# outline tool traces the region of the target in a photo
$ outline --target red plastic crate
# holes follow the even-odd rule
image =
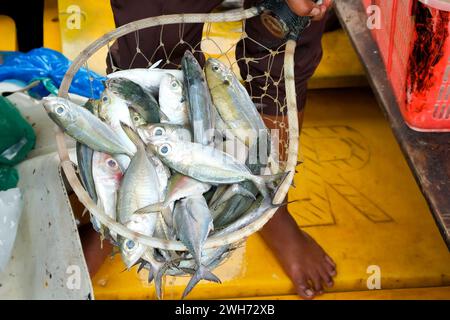
[[[450,13],[429,7],[415,0],[362,0],[365,6],[379,2],[382,12],[390,21],[382,21],[383,28],[373,33],[382,54],[391,83],[406,123],[413,129],[421,131],[450,131]],[[385,15],[385,11],[392,7],[392,11]]]
[[[374,38],[378,44],[380,53],[388,69],[390,68],[390,52],[391,42],[392,26],[393,28],[392,21],[393,21],[392,16],[395,10],[396,0],[363,0],[363,3],[366,9],[370,6],[375,5],[379,7],[381,11],[380,29],[372,29],[371,31]]]

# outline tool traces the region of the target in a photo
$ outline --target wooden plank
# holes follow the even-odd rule
[[[403,119],[393,91],[388,79],[387,73],[379,53],[377,45],[373,39],[370,31],[367,27],[367,16],[363,7],[361,0],[347,0],[343,1],[336,1],[335,7],[342,25],[348,34],[367,72],[371,85],[399,143],[409,165],[428,203],[442,235],[450,250],[450,133],[422,133],[411,130],[405,123]]]

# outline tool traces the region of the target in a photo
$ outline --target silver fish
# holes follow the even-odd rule
[[[255,144],[261,132],[265,134],[265,138],[269,139],[268,129],[265,125],[254,104],[245,88],[239,81],[233,71],[217,59],[209,58],[206,63],[205,70],[207,81],[216,110],[234,135],[248,146]]]
[[[144,126],[148,124],[147,123],[145,119],[136,111],[133,109],[131,108],[129,109],[130,113],[130,117],[133,123],[133,127],[136,128],[140,126]]]
[[[166,195],[164,201],[159,203],[153,204],[136,211],[136,213],[144,213],[151,212],[162,211],[170,206],[175,202],[180,199],[196,195],[201,195],[206,192],[211,188],[211,185],[207,184],[191,178],[187,176],[179,174],[174,174],[169,181]],[[164,215],[165,221],[171,229],[173,225],[172,219],[168,218],[167,215]]]
[[[84,108],[77,105],[66,99],[58,97],[48,97],[44,99],[44,106],[50,117],[54,122],[70,136],[76,140],[84,144],[94,150],[111,154],[121,154],[133,156],[134,151],[122,143],[120,139],[117,135],[110,127]]]
[[[201,258],[203,246],[211,230],[213,229],[212,218],[208,207],[206,201],[202,195],[181,199],[176,205],[174,211],[174,227],[178,237],[186,246],[194,258],[197,265],[195,274],[192,277],[183,293],[182,299],[188,294],[199,281],[203,279],[220,283],[220,279],[210,272],[202,263]]]
[[[123,173],[117,161],[110,155],[99,152],[94,152],[92,163],[92,173],[98,197],[98,205],[103,208],[105,214],[112,219],[116,221],[116,213],[117,195],[120,185],[122,179]],[[114,240],[117,240],[116,234],[111,232],[110,234]],[[104,234],[104,230],[101,226],[100,228],[103,231],[100,233]],[[96,225],[98,226],[101,224],[96,221]]]
[[[130,80],[123,78],[115,78],[106,80],[106,88],[117,96],[123,99],[128,105],[131,108],[138,112],[144,119],[148,123],[156,123],[160,122],[160,110],[158,102],[152,95],[148,93],[138,84]]]
[[[250,224],[255,221],[268,210],[278,206],[273,205],[270,199],[264,198],[260,196],[241,217],[224,228],[215,232],[210,237],[218,237],[238,230]]]
[[[183,74],[181,70],[160,69],[156,68],[138,68],[132,69],[118,71],[107,75],[108,79],[119,78],[125,78],[130,80],[138,84],[150,92],[156,97],[158,94],[162,77],[167,74],[170,74],[176,77],[179,81],[183,81]]]
[[[117,210],[119,222],[123,224],[127,222],[135,211],[146,206],[162,201],[162,196],[160,193],[159,178],[154,164],[148,157],[144,145],[131,128],[124,125],[126,132],[137,145],[137,151],[124,175],[119,192]]]
[[[123,238],[122,236],[118,236],[118,241],[123,262],[124,262],[129,270],[144,254],[148,249],[145,245],[130,239]],[[151,213],[147,214],[133,214],[129,216],[127,223],[125,223],[125,226],[132,231],[137,232],[143,235],[152,236],[154,232],[156,226],[157,218],[158,213]]]
[[[270,195],[266,184],[275,180],[285,177],[284,173],[279,175],[269,176],[257,176],[251,173],[249,169],[243,164],[230,155],[225,153],[210,146],[204,146],[200,144],[185,141],[179,142],[163,137],[153,140],[149,146],[158,157],[168,166],[174,170],[200,181],[211,184],[232,184],[248,180],[254,183],[263,196],[267,198],[271,196]]]
[[[152,139],[162,136],[167,136],[175,140],[186,141],[192,141],[192,135],[190,131],[187,127],[178,125],[158,123],[159,124],[150,124],[143,126],[137,127],[137,131],[142,140],[147,144],[150,143]]]
[[[189,120],[188,103],[182,81],[180,81],[174,76],[170,74],[166,74],[162,77],[159,92],[159,103],[161,111],[168,117],[168,120],[161,120],[162,123],[166,122],[168,123],[181,125],[185,126],[189,124]]]
[[[132,128],[133,124],[128,107],[127,102],[107,88],[106,88],[102,94],[100,101],[99,112],[99,117],[110,126],[120,139],[120,141],[135,153],[136,151],[136,147],[121,127],[121,123],[125,123]],[[127,168],[130,162],[130,158],[121,156],[123,157],[116,157],[124,171]]]
[[[215,114],[213,114],[213,109],[211,96],[207,86],[204,73],[201,67],[193,55],[190,51],[186,51],[182,59],[181,63],[184,76],[184,81],[189,104],[189,117],[193,134],[193,141],[205,145],[209,145],[213,142],[214,132],[213,133]]]
[[[97,201],[97,194],[95,188],[94,180],[92,174],[92,162],[93,158],[94,150],[79,142],[76,142],[76,150],[78,167],[78,171],[83,185],[85,189],[88,193],[92,200],[96,203]]]

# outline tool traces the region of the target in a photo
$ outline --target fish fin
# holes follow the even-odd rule
[[[212,282],[221,283],[221,280],[205,267],[201,264],[195,273],[190,280],[188,284],[183,293],[182,298],[183,299],[188,295],[199,281],[203,279],[204,280],[210,281]]]
[[[275,205],[279,207],[288,205],[293,203],[300,202],[304,202],[311,201],[311,198],[307,197],[308,198],[302,198],[290,201],[286,201],[278,205]]]
[[[160,121],[170,122],[170,120],[168,116],[160,109],[159,110]]]
[[[114,246],[110,255],[111,258],[120,253],[120,249],[116,246]]]
[[[84,217],[87,212],[88,214],[89,210],[86,208],[85,207],[82,213],[81,217]]]
[[[186,211],[189,215],[194,221],[198,222],[198,218],[195,216],[193,211],[190,205],[189,201],[187,201],[186,204]]]
[[[188,274],[190,274],[194,275],[196,271],[195,269],[189,268],[181,268],[179,269]]]
[[[163,211],[165,208],[163,202],[159,202],[161,203],[157,203],[146,206],[135,211],[134,214],[145,214],[157,212]]]
[[[137,273],[139,273],[145,268],[146,264],[146,263],[143,259],[142,261],[138,261],[136,264],[140,263],[139,267],[138,268]]]
[[[145,149],[145,144],[140,137],[130,126],[125,123],[121,121],[120,120],[120,124],[122,128],[128,137],[136,146],[136,147]]]
[[[161,60],[163,59],[159,60],[152,64],[151,65],[148,69],[149,70],[155,69],[161,64],[163,60]]]
[[[273,175],[264,175],[256,176],[256,178],[252,180],[255,185],[259,190],[263,196],[264,198],[269,197],[273,198],[282,182],[287,178],[290,172],[284,172]],[[273,189],[274,189],[271,195],[268,191],[267,185],[273,183],[278,180],[281,182]]]
[[[157,272],[155,276],[155,285],[157,297],[160,301],[162,299],[163,295],[163,277],[169,267],[169,264],[171,263],[165,263]]]
[[[153,270],[149,270],[148,279],[148,284],[151,284],[154,279],[154,277]]]
[[[211,206],[212,207],[222,196],[226,191],[228,189],[224,186],[221,186],[217,188],[213,194],[213,195],[209,202],[209,206]]]

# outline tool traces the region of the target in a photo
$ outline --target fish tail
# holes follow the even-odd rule
[[[145,214],[163,211],[166,207],[163,202],[159,203],[157,203],[146,206],[135,211],[134,214]]]
[[[204,280],[210,281],[212,282],[221,283],[220,279],[205,267],[202,265],[200,265],[195,273],[189,282],[183,293],[182,298],[183,299],[187,296],[199,281],[203,279]]]
[[[255,185],[259,190],[265,199],[266,198],[273,197],[277,190],[278,190],[278,186],[286,179],[289,174],[289,172],[284,172],[273,175],[268,175],[256,176],[253,180],[253,181]],[[270,185],[273,190],[272,195],[270,192],[269,194],[268,185]],[[279,182],[276,187],[273,186],[275,182],[277,182],[278,180]]]
[[[170,262],[167,262],[157,270],[155,270],[154,275],[155,286],[157,298],[159,300],[161,300],[163,296],[163,282],[162,280],[164,275],[168,269],[170,265]]]

